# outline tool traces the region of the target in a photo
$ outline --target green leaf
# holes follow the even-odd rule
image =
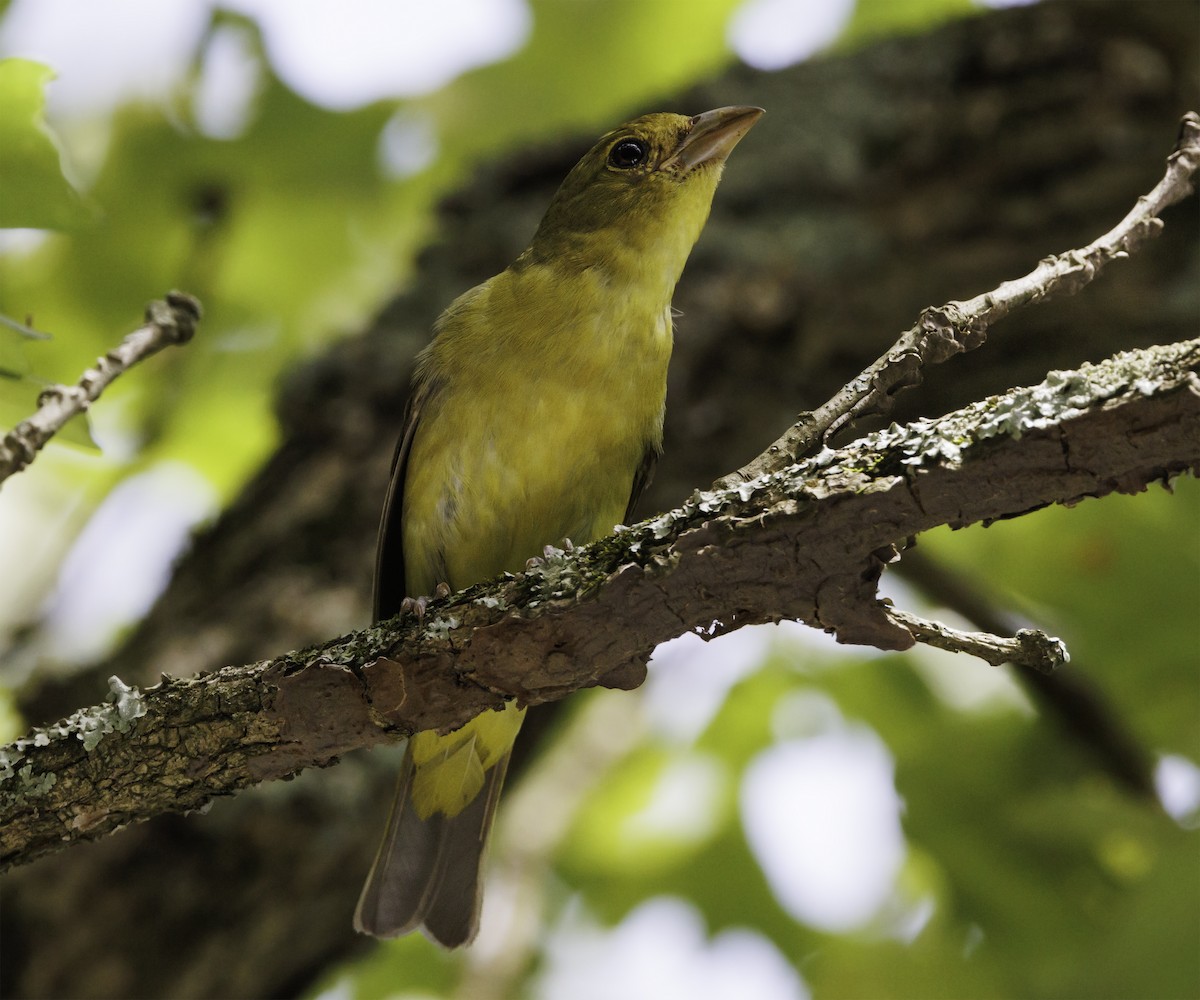
[[[78,223],[83,216],[81,200],[63,174],[57,140],[44,121],[44,86],[55,75],[49,67],[29,60],[11,58],[0,61],[0,227],[67,229]]]

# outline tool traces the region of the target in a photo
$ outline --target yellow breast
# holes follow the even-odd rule
[[[668,303],[658,295],[621,294],[609,274],[597,268],[567,274],[549,265],[512,268],[475,289],[448,310],[438,335],[422,360],[421,377],[430,387],[409,456],[402,515],[408,593],[428,594],[439,581],[458,589],[506,571],[517,571],[544,546],[570,538],[580,545],[608,533],[624,518],[634,476],[647,450],[660,444],[672,334]]]

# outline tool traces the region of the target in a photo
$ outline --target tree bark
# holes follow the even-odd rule
[[[112,678],[112,704],[87,709],[0,752],[0,870],[163,814],[205,808],[214,797],[337,762],[337,755],[430,728],[449,732],[511,696],[532,707],[594,685],[631,688],[642,682],[653,649],[686,630],[710,637],[747,625],[798,619],[833,633],[842,641],[901,651],[922,640],[951,649],[967,648],[999,665],[1017,659],[1024,645],[1035,665],[1047,649],[983,636],[971,647],[963,635],[883,605],[875,588],[885,560],[923,530],[1013,517],[1044,506],[1119,492],[1137,492],[1186,472],[1200,473],[1200,340],[1122,355],[947,415],[868,436],[842,449],[733,487],[696,494],[685,505],[581,550],[555,553],[524,574],[472,588],[446,605],[432,604],[423,623],[408,616],[264,663],[230,667],[193,679],[166,679],[143,694]],[[1046,673],[1063,661],[1054,640]]]
[[[846,57],[824,59],[775,75],[741,69],[669,103],[685,111],[741,102],[767,106],[769,115],[729,168],[710,222],[675,298],[681,317],[669,392],[667,454],[644,510],[664,509],[748,459],[792,421],[796,410],[821,402],[895,338],[928,303],[966,297],[1024,271],[1045,254],[1083,244],[1123,215],[1133,197],[1153,185],[1179,116],[1196,102],[1195,3],[1095,4],[1024,7],[959,22],[928,35],[888,41]],[[375,528],[411,361],[437,313],[454,295],[503,267],[520,249],[584,140],[487,169],[443,208],[440,243],[423,254],[415,284],[384,311],[375,327],[296,372],[280,397],[283,445],[217,524],[199,538],[158,605],[121,652],[68,684],[31,693],[25,706],[32,720],[47,722],[101,697],[107,676],[150,685],[164,668],[181,677],[326,640],[365,623]],[[392,781],[387,755],[379,752],[244,793],[201,816],[165,816],[6,875],[0,925],[0,974],[6,996],[286,996],[303,989],[330,959],[367,945],[350,931],[349,915],[375,846]],[[1194,336],[1200,286],[1195,204],[1171,211],[1163,239],[1076,298],[1042,305],[995,329],[987,347],[937,370],[899,405],[896,420],[937,413],[1115,352]]]

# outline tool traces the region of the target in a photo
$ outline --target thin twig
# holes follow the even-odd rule
[[[907,631],[919,642],[951,652],[965,652],[980,658],[997,667],[1006,663],[1024,665],[1047,675],[1069,661],[1069,654],[1062,640],[1035,629],[1019,629],[1012,639],[986,632],[965,632],[893,607],[889,607],[884,611],[888,618]]]
[[[997,288],[963,302],[953,301],[923,310],[916,324],[902,335],[889,350],[818,408],[801,414],[794,425],[749,464],[715,482],[714,489],[729,489],[787,467],[810,455],[851,422],[864,416],[889,412],[896,393],[920,384],[924,366],[942,363],[957,354],[978,348],[986,339],[988,326],[1019,307],[1056,294],[1075,294],[1091,282],[1110,261],[1124,258],[1162,229],[1161,211],[1192,194],[1194,176],[1200,168],[1200,115],[1190,111],[1182,118],[1179,137],[1161,181],[1112,229],[1084,248],[1048,257],[1024,277],[1001,283]]]
[[[50,439],[72,418],[86,411],[111,382],[133,365],[171,345],[185,343],[191,339],[201,315],[201,307],[197,300],[184,293],[170,291],[164,300],[154,300],[146,306],[144,325],[126,336],[119,345],[98,359],[95,367],[85,371],[75,386],[52,385],[39,394],[37,411],[6,434],[0,441],[0,482],[27,467]]]

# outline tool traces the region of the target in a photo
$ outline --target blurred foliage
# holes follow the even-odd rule
[[[1147,747],[1200,760],[1200,730],[1197,726],[1198,693],[1195,674],[1200,648],[1200,620],[1194,612],[1200,605],[1200,495],[1194,479],[1185,476],[1172,483],[1173,494],[1159,488],[1135,497],[1111,497],[1072,508],[1054,507],[1027,518],[959,532],[942,529],[922,541],[927,548],[963,570],[986,566],[988,583],[1006,601],[1057,635],[1069,635],[1071,653],[1122,707],[1122,718]]]
[[[13,58],[0,60],[0,228],[22,227],[64,229],[80,221],[83,213],[79,197],[63,174],[56,138],[44,121],[44,86],[54,75],[51,68],[29,60]]]
[[[970,0],[857,0],[853,16],[839,41],[839,47],[845,48],[863,44],[875,38],[896,34],[929,30],[942,21],[970,14],[978,9]]]
[[[666,895],[691,902],[712,935],[731,927],[751,928],[788,958],[817,997],[1174,997],[1200,994],[1200,861],[1192,817],[1182,824],[1122,796],[1051,723],[1009,698],[980,699],[966,707],[946,697],[928,653],[875,658],[813,649],[780,639],[765,660],[740,678],[698,737],[683,744],[656,733],[597,779],[542,880],[551,922],[561,925],[579,901],[599,928],[620,922],[647,899]],[[405,280],[413,252],[430,234],[432,205],[479,157],[569,129],[592,132],[633,106],[715,71],[729,59],[723,31],[739,0],[704,0],[686,5],[625,0],[534,0],[532,36],[511,59],[467,73],[435,94],[336,114],[301,100],[272,75],[252,21],[217,13],[212,29],[243,32],[262,74],[245,128],[233,138],[205,135],[185,89],[161,106],[127,106],[99,126],[104,150],[85,184],[87,212],[67,185],[39,114],[47,70],[32,63],[0,73],[0,177],[9,177],[3,137],[18,128],[38,164],[20,201],[42,214],[9,217],[0,191],[0,223],[70,228],[4,254],[0,310],[55,335],[35,345],[39,375],[72,382],[93,358],[138,324],[143,303],[176,286],[199,295],[208,312],[196,340],[117,383],[96,410],[110,451],[106,462],[39,458],[38,510],[57,503],[72,510],[29,563],[52,567],[18,582],[24,590],[47,588],[74,529],[117,480],[168,458],[190,463],[227,501],[275,444],[271,399],[275,378],[290,362],[361,324]],[[1166,491],[1045,511],[988,528],[932,532],[920,544],[953,566],[986,569],[997,597],[1068,641],[1078,668],[1096,680],[1140,740],[1160,753],[1200,759],[1195,669],[1200,581],[1200,487],[1186,479]],[[776,896],[744,832],[738,790],[745,770],[782,739],[776,716],[790,698],[815,692],[830,700],[842,719],[875,731],[893,756],[909,852],[887,911],[857,931],[839,934],[798,922]],[[357,963],[331,971],[325,985],[345,996],[450,995],[472,956],[450,956],[415,937],[385,944]],[[922,28],[970,9],[964,0],[861,0],[843,42]],[[694,764],[710,779],[705,821],[689,831],[646,830],[634,821],[681,769]],[[426,169],[397,179],[379,165],[379,135],[396,113],[432,121],[438,156]],[[524,995],[547,956],[536,952],[519,964],[513,995]],[[990,668],[965,659],[952,665],[965,677],[994,678]],[[0,327],[0,349],[17,341],[17,333]],[[904,922],[923,903],[925,922]],[[0,696],[0,724],[12,711]]]
[[[0,315],[0,381],[3,385],[3,391],[0,395],[0,430],[11,428],[29,416],[33,411],[40,388],[32,374],[34,365],[30,355],[30,346],[49,339],[48,335],[39,332],[11,318]]]
[[[83,203],[63,172],[57,137],[44,121],[44,87],[55,76],[51,68],[23,58],[0,59],[0,228],[31,228],[68,229],[87,218]],[[0,394],[0,429],[10,428],[31,414],[44,384],[30,351],[31,347],[50,338],[13,317],[0,314]],[[85,420],[73,420],[62,432],[62,440],[87,447],[93,446]]]

